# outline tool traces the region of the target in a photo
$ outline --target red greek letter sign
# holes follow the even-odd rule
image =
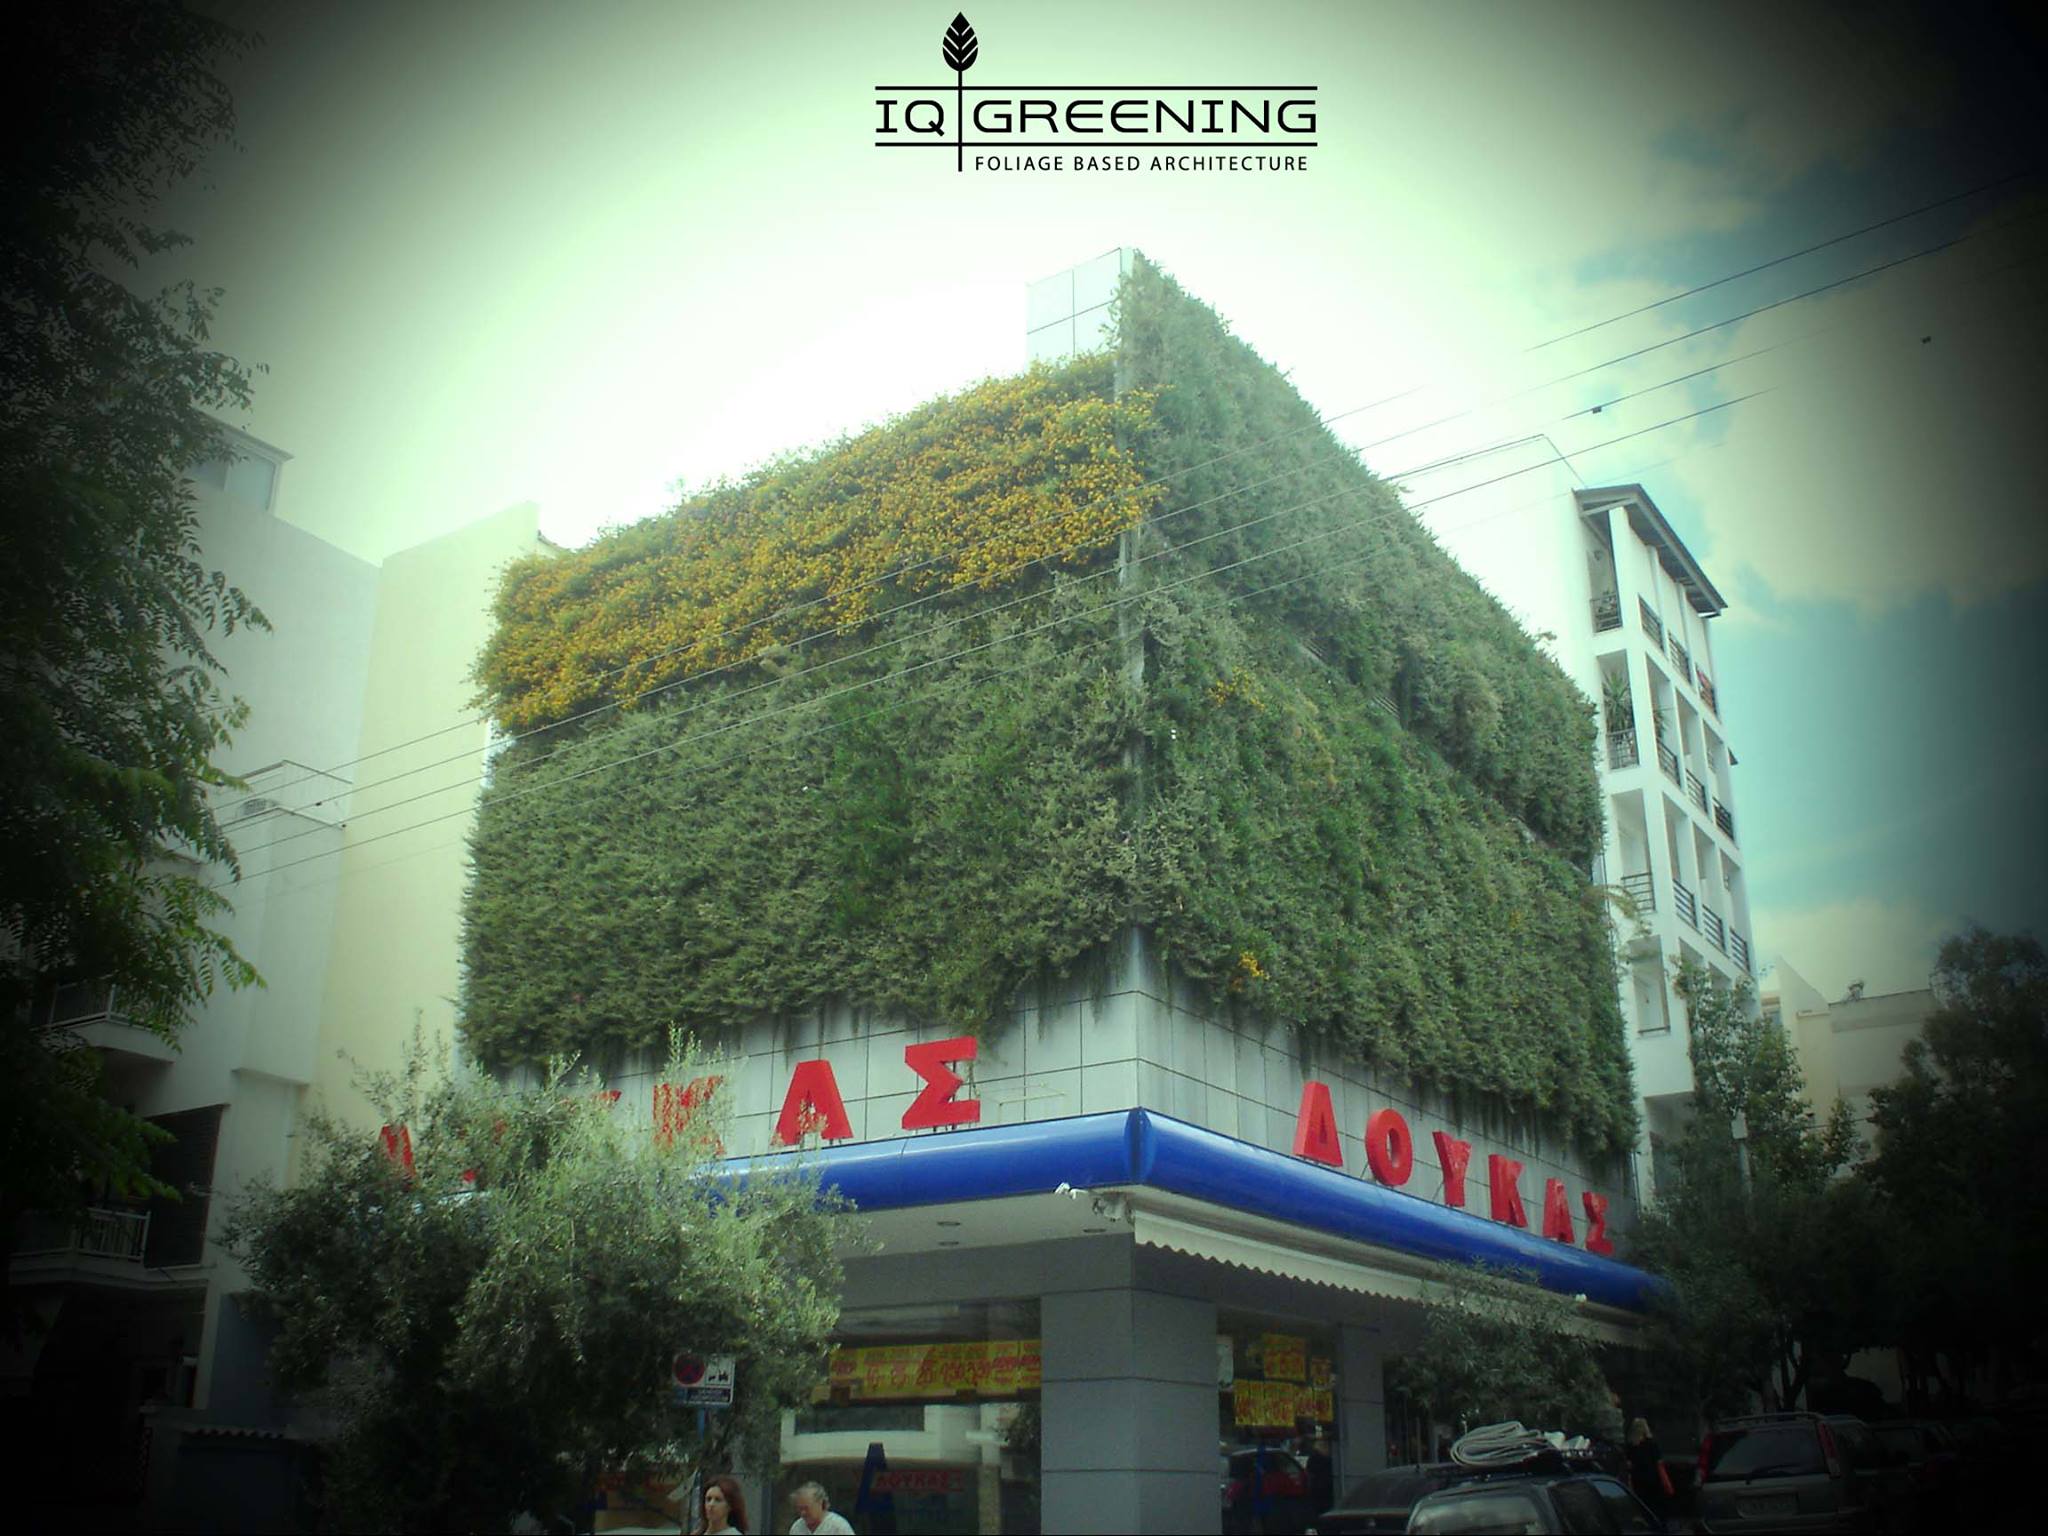
[[[1397,1187],[1406,1184],[1412,1172],[1414,1157],[1412,1134],[1404,1118],[1395,1110],[1387,1107],[1369,1116],[1365,1136],[1367,1163],[1373,1177],[1382,1184]]]
[[[1335,1167],[1342,1167],[1343,1155],[1329,1088],[1321,1082],[1311,1081],[1304,1084],[1297,1120],[1293,1151],[1294,1155]]]
[[[1490,1154],[1488,1162],[1491,1219],[1521,1228],[1529,1226],[1519,1189],[1518,1181],[1524,1165],[1520,1161],[1498,1154]]]
[[[806,1131],[817,1129],[825,1140],[849,1139],[854,1135],[830,1062],[822,1058],[800,1062],[795,1067],[773,1134],[773,1140],[778,1144],[795,1145]]]
[[[978,1042],[969,1035],[938,1041],[908,1045],[905,1049],[905,1061],[926,1083],[900,1120],[904,1129],[918,1129],[977,1123],[982,1115],[979,1099],[956,1100],[952,1096],[965,1084],[949,1063],[976,1060]]]

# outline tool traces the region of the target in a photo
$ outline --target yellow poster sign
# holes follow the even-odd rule
[[[1021,1392],[1038,1390],[1041,1384],[1041,1345],[1038,1339],[850,1347],[836,1348],[830,1356],[826,1384],[813,1394],[819,1401],[843,1392],[852,1399],[870,1401],[930,1397],[950,1397],[967,1393],[979,1398],[1013,1397]]]
[[[1263,1336],[1262,1347],[1265,1377],[1270,1381],[1300,1382],[1306,1380],[1306,1357],[1307,1343],[1304,1338],[1277,1333],[1267,1333]]]
[[[1327,1424],[1335,1419],[1333,1392],[1286,1381],[1252,1381],[1240,1379],[1233,1386],[1233,1415],[1236,1426],[1243,1428],[1274,1428],[1291,1429],[1299,1418],[1310,1417]]]

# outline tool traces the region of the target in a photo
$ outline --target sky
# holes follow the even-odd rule
[[[263,371],[244,428],[290,453],[279,514],[371,561],[525,500],[561,545],[667,509],[684,493],[1023,365],[1025,284],[1119,245],[1137,246],[1220,313],[1381,471],[1545,430],[1592,484],[1642,481],[1730,602],[1715,631],[1759,959],[1780,955],[1828,996],[1923,986],[1937,940],[1967,922],[2046,935],[2048,539],[2043,539],[2048,247],[2042,23],[2010,11],[1561,3],[982,4],[973,5],[978,85],[1314,84],[1318,142],[1292,174],[955,171],[951,155],[874,148],[877,84],[951,84],[939,49],[953,6],[472,3],[274,6],[215,0],[203,7],[265,38],[230,69],[239,133],[163,210],[195,242],[148,273],[224,289],[212,342]],[[1585,445],[1715,405],[1722,408],[1602,450]]]

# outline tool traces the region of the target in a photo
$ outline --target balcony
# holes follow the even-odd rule
[[[1660,617],[1643,599],[1639,598],[1639,612],[1642,628],[1651,636],[1654,643],[1661,648],[1665,642],[1665,632]]]
[[[1635,731],[1631,730],[1608,733],[1607,738],[1607,752],[1610,769],[1619,769],[1636,766],[1640,761],[1639,749]]]
[[[1715,823],[1719,830],[1729,838],[1731,842],[1736,840],[1734,823],[1732,814],[1724,803],[1716,797],[1713,804],[1713,815]]]
[[[1684,782],[1678,756],[1666,743],[1659,741],[1657,745],[1658,760],[1661,768],[1671,779],[1682,787]]]
[[[1595,633],[1603,633],[1620,628],[1622,622],[1621,607],[1618,593],[1609,592],[1594,596],[1591,606]]]
[[[1704,781],[1695,773],[1688,769],[1685,775],[1687,795],[1704,814],[1709,808],[1709,799]]]
[[[71,1031],[85,1044],[110,1053],[148,1062],[163,1063],[176,1059],[176,1048],[161,1035],[130,1023],[117,990],[106,980],[65,983],[41,993],[31,1007],[30,1020],[34,1028]]]
[[[1674,893],[1674,908],[1681,920],[1696,930],[1699,926],[1697,904],[1694,893],[1675,878],[1672,882]]]
[[[1730,928],[1728,934],[1730,955],[1746,974],[1752,971],[1750,946],[1746,938],[1738,932]]]
[[[1716,689],[1703,669],[1695,672],[1696,685],[1702,701],[1708,710],[1718,718],[1718,699]]]
[[[1710,908],[1701,905],[1699,909],[1700,922],[1699,927],[1709,942],[1716,948],[1725,953],[1727,949],[1725,926],[1721,917]]]
[[[1655,887],[1652,873],[1645,871],[1624,875],[1620,883],[1621,889],[1633,904],[1639,915],[1653,913],[1656,909]]]
[[[87,1258],[143,1266],[151,1217],[147,1211],[91,1206],[74,1221],[65,1217],[31,1213],[24,1221],[14,1250],[17,1258]]]

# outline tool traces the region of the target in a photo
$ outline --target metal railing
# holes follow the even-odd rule
[[[1739,966],[1747,973],[1751,971],[1751,956],[1749,943],[1743,935],[1731,928],[1728,931],[1729,951]]]
[[[1609,733],[1607,737],[1607,749],[1610,768],[1615,769],[1636,766],[1640,761],[1639,747],[1634,729]]]
[[[17,1255],[72,1253],[141,1265],[146,1251],[150,1221],[149,1212],[92,1206],[75,1219],[36,1213],[25,1218],[16,1250]]]
[[[1664,772],[1682,787],[1684,783],[1679,759],[1675,751],[1661,740],[1657,745],[1658,761]]]
[[[1639,914],[1653,913],[1656,909],[1655,887],[1652,873],[1645,871],[1622,876],[1620,887],[1631,900]]]
[[[1735,829],[1732,814],[1724,803],[1718,797],[1714,800],[1713,813],[1715,824],[1731,841],[1735,841]]]
[[[1660,647],[1664,644],[1665,632],[1660,617],[1643,599],[1639,598],[1639,611],[1642,627]]]
[[[1621,607],[1618,593],[1609,592],[1595,596],[1592,601],[1592,611],[1595,633],[1601,633],[1619,628],[1622,622]]]
[[[1690,926],[1698,929],[1697,903],[1694,893],[1674,877],[1672,883],[1674,894],[1674,908],[1680,918]]]
[[[1709,942],[1722,951],[1726,952],[1725,926],[1720,916],[1709,907],[1702,905],[1699,909],[1700,927]]]
[[[122,1019],[116,990],[108,980],[102,979],[65,983],[43,994],[30,1009],[32,1025],[45,1028],[68,1028],[109,1019]]]
[[[1689,650],[1673,634],[1669,640],[1669,652],[1676,669],[1683,679],[1689,683],[1694,679]]]
[[[1706,673],[1696,669],[1695,674],[1695,681],[1702,700],[1708,710],[1718,716],[1718,697],[1716,689]]]
[[[1695,773],[1688,769],[1685,776],[1687,793],[1698,808],[1705,812],[1709,809],[1709,801],[1704,781]]]

